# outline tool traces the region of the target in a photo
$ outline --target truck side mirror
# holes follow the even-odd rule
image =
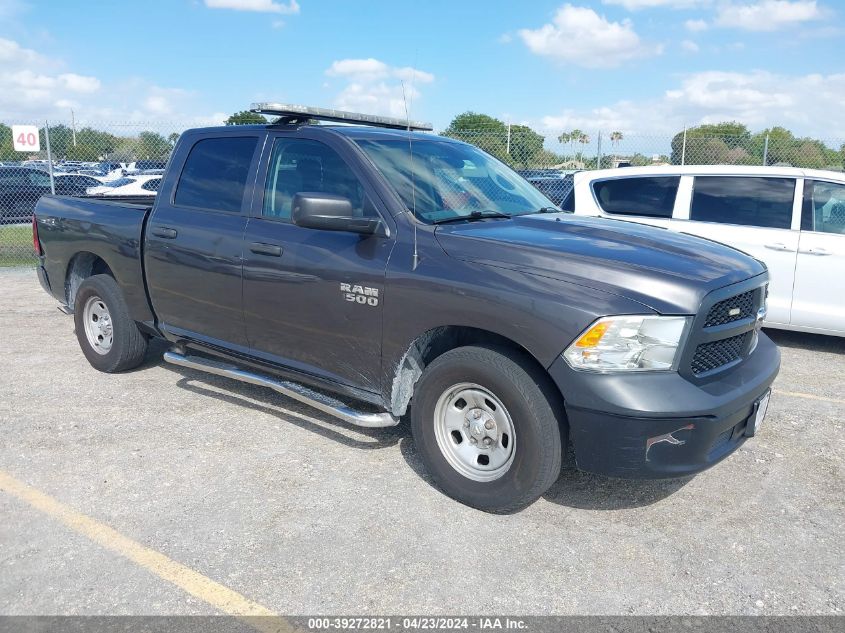
[[[384,226],[380,218],[360,217],[354,216],[351,202],[347,198],[326,193],[300,192],[293,197],[291,218],[294,224],[301,227],[326,230],[350,232],[366,235],[384,235]]]

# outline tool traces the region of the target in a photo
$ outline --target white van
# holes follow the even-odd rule
[[[579,214],[639,222],[711,239],[737,248],[765,262],[771,274],[766,325],[770,327],[845,336],[845,174],[839,172],[772,167],[716,166],[662,166],[586,171],[575,173],[573,189],[561,205],[564,210]]]

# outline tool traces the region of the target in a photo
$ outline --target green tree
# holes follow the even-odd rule
[[[68,150],[72,145],[73,132],[69,126],[62,124],[50,126],[49,130],[51,154],[54,160],[58,160],[67,158]],[[42,126],[39,130],[39,138],[42,153],[46,154],[46,130]]]
[[[0,123],[0,160],[15,160],[18,158],[13,146],[12,133],[11,127],[4,124]]]
[[[503,161],[509,161],[507,150],[507,125],[500,120],[484,114],[469,111],[456,116],[442,133],[445,136],[473,144]]]
[[[71,144],[66,153],[66,157],[70,159],[89,161],[95,161],[103,159],[117,147],[120,139],[114,135],[104,131],[96,130],[90,127],[85,127],[76,132],[76,145]]]
[[[144,131],[139,134],[135,147],[135,158],[143,160],[163,160],[167,159],[172,149],[172,147],[168,140],[158,133],[150,131]]]
[[[268,121],[263,115],[246,110],[240,111],[233,114],[225,121],[225,125],[263,124],[266,124]]]
[[[673,164],[680,164],[683,156],[685,164],[721,164],[729,160],[733,155],[735,160],[752,155],[753,145],[751,133],[745,125],[737,122],[724,122],[715,124],[707,124],[686,129],[686,147],[684,152],[684,132],[679,132],[674,136],[671,145],[672,152],[671,159]],[[731,155],[732,150],[743,150],[735,152]]]
[[[512,125],[510,129],[510,143],[509,143],[511,163],[521,167],[526,168],[533,164],[537,164],[537,157],[543,150],[543,146],[545,138],[526,125]]]

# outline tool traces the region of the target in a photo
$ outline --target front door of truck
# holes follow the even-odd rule
[[[371,392],[379,390],[385,270],[393,242],[393,237],[363,236],[355,233],[298,227],[291,223],[291,202],[297,192],[321,192],[348,197],[357,216],[380,216],[377,200],[354,161],[345,160],[343,154],[347,150],[341,143],[331,147],[329,143],[300,136],[296,137],[280,133],[269,140],[257,182],[264,182],[263,194],[258,192],[244,238],[244,276],[243,299],[247,336],[253,354],[263,359]]]
[[[217,138],[199,137],[195,143],[184,140],[179,155],[173,157],[171,169],[181,169],[178,182],[168,178],[145,228],[145,269],[152,306],[162,329],[174,335],[221,347],[247,348],[241,301],[243,235],[248,219],[248,211],[253,189],[248,175],[254,174],[259,152],[259,134],[244,133],[240,135],[229,134]]]

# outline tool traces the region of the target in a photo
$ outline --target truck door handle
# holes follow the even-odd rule
[[[811,249],[799,251],[800,253],[805,254],[817,256],[827,256],[831,254],[829,251],[823,248],[815,248]]]
[[[250,244],[250,251],[257,254],[272,256],[277,257],[281,256],[283,250],[281,246],[264,243],[254,242]]]
[[[791,249],[786,245],[782,243],[771,243],[769,244],[765,244],[764,247],[771,250],[782,251],[790,251]]]
[[[167,227],[156,226],[152,228],[152,234],[158,237],[166,239],[173,239],[177,237],[177,230]]]

